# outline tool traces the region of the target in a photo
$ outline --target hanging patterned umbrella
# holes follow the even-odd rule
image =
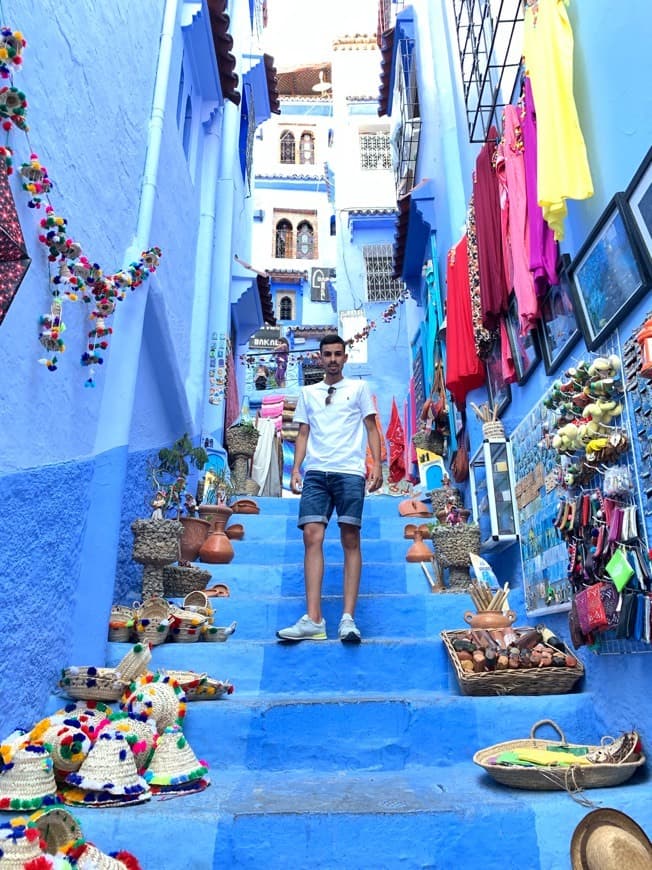
[[[0,166],[0,326],[8,310],[32,261],[28,256],[15,204],[6,174]]]

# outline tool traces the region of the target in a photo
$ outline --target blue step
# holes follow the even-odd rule
[[[245,525],[245,540],[234,543],[235,557],[229,565],[205,565],[213,580],[230,585],[231,597],[212,599],[217,625],[238,621],[237,631],[226,643],[163,644],[152,649],[151,668],[201,671],[234,682],[235,693],[216,701],[188,702],[184,730],[196,754],[211,765],[212,786],[202,794],[125,809],[81,810],[79,814],[86,837],[107,849],[126,848],[138,856],[143,867],[165,870],[237,867],[243,870],[346,867],[352,870],[415,870],[419,868],[503,870],[516,866],[536,870],[568,867],[569,838],[587,809],[563,792],[525,792],[498,785],[471,761],[474,751],[496,742],[528,736],[534,723],[546,717],[558,722],[571,742],[598,743],[611,726],[596,717],[590,672],[578,691],[566,695],[473,697],[462,696],[440,636],[441,630],[465,627],[463,615],[472,606],[468,594],[432,594],[421,566],[405,562],[404,526],[427,520],[398,516],[398,499],[377,495],[366,500],[362,535],[364,563],[357,617],[364,639],[359,647],[344,646],[335,638],[342,607],[342,553],[335,521],[326,530],[323,607],[329,640],[291,645],[277,643],[274,631],[295,621],[305,611],[302,536],[296,525],[298,499],[258,499],[260,515],[233,515],[231,521]],[[642,772],[627,787],[591,791],[582,797],[632,813],[643,826],[652,826],[651,786]],[[129,649],[129,644],[107,644],[107,664],[116,664]]]

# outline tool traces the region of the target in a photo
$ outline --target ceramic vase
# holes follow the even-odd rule
[[[233,512],[227,505],[200,505],[198,509],[201,518],[210,522],[210,529],[207,537],[199,551],[199,560],[204,563],[217,564],[226,564],[231,562],[235,554],[231,542],[225,533],[225,526]]]
[[[506,628],[511,626],[514,622],[516,618],[516,613],[510,610],[505,613],[498,611],[485,610],[476,612],[470,611],[466,611],[464,615],[464,620],[473,628],[485,629],[496,628]]]
[[[197,559],[200,549],[206,538],[210,529],[210,521],[195,517],[183,517],[179,519],[183,526],[184,530],[180,543],[180,557],[182,561],[193,561]]]
[[[430,561],[433,556],[433,550],[424,542],[424,536],[421,530],[417,528],[414,533],[414,542],[408,549],[405,557],[407,562],[417,562]]]

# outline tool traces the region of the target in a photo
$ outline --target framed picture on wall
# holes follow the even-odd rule
[[[648,269],[652,272],[652,147],[651,147],[626,190],[625,196],[635,224],[643,251],[648,260]]]
[[[596,350],[634,307],[652,284],[647,261],[641,246],[634,219],[623,194],[618,193],[612,199],[569,267],[570,286],[575,310],[587,347],[591,350]]]
[[[512,356],[516,370],[518,384],[524,384],[532,373],[541,358],[541,355],[537,338],[537,330],[533,329],[524,335],[521,334],[517,297],[513,292],[510,296],[506,319],[506,323]]]
[[[505,380],[502,371],[502,365],[501,342],[499,336],[495,342],[490,356],[485,361],[487,377],[487,385],[489,404],[492,410],[496,409],[496,418],[500,417],[511,401],[511,389],[509,384]]]
[[[541,316],[538,337],[546,374],[552,373],[566,357],[580,336],[580,332],[574,312],[568,273],[571,258],[567,253],[560,257],[557,265],[558,283],[549,287],[540,302]]]

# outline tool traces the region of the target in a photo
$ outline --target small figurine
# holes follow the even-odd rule
[[[163,520],[164,516],[163,509],[165,508],[167,501],[165,494],[160,489],[150,503],[151,507],[154,509],[151,518],[153,520]]]
[[[197,504],[195,499],[191,493],[187,492],[184,497],[184,507],[186,511],[187,516],[192,517],[197,517]]]

